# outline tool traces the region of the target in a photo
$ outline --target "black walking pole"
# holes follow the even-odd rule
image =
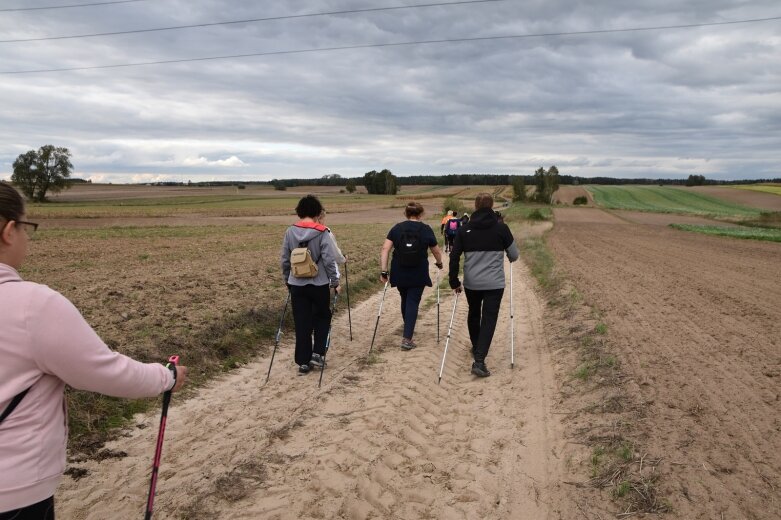
[[[170,402],[172,390],[164,392],[161,418],[156,445],[156,449],[153,461],[153,466],[146,511],[145,516],[145,520],[150,520],[152,516],[154,499],[162,452],[163,441],[167,418],[168,409]],[[167,367],[176,371],[176,366],[179,361],[179,356],[171,356],[168,361]]]
[[[333,315],[336,309],[336,304],[338,300],[338,294],[339,293],[335,292],[333,301],[333,305],[331,315],[329,322],[329,328],[326,341],[325,348],[324,352],[322,356],[322,362],[319,380],[318,387],[319,389],[321,386],[323,377],[323,373],[326,365],[326,357],[330,344],[332,328]]]
[[[267,374],[266,383],[269,381],[270,375],[274,360],[275,354],[277,350],[281,337],[283,324],[286,313],[287,308],[290,300],[290,293],[289,290],[282,313],[279,324],[278,330],[275,339],[275,343]]]
[[[374,331],[370,347],[369,354],[371,354],[373,347],[377,331],[380,318],[384,300],[388,285],[388,282],[385,282],[383,293],[378,313]]]
[[[345,265],[344,263],[345,271],[345,279],[347,295],[348,314],[348,318],[349,330],[350,342],[353,339],[352,334],[351,313],[350,302],[349,282],[348,275],[348,268],[347,257],[345,257]]]

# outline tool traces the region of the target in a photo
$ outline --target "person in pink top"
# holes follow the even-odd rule
[[[67,432],[67,419],[64,396],[65,386],[126,398],[152,397],[168,390],[178,391],[186,379],[187,367],[177,366],[175,372],[157,363],[145,364],[110,350],[71,303],[62,295],[46,286],[22,280],[18,272],[27,254],[28,241],[38,224],[26,221],[24,199],[10,184],[0,181],[0,520],[54,519],[54,494],[65,467]]]

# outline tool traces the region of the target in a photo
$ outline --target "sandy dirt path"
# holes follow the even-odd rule
[[[781,336],[781,244],[707,236],[619,219],[598,209],[556,209],[556,226],[549,239],[559,265],[592,305],[601,310],[611,344],[615,347],[626,375],[637,383],[645,416],[636,426],[648,436],[644,447],[663,460],[663,491],[672,504],[675,518],[708,519],[726,518],[778,519],[781,508],[781,352],[779,343]]]
[[[436,310],[434,290],[426,291],[416,333],[417,349],[406,353],[398,348],[401,330],[398,291],[389,288],[375,348],[380,352],[376,362],[366,363],[381,292],[352,309],[354,341],[348,339],[347,313],[343,301],[334,322],[334,340],[321,391],[317,387],[317,372],[298,377],[292,362],[292,332],[284,337],[269,384],[262,386],[269,359],[260,359],[201,390],[195,398],[172,404],[155,509],[157,518],[256,518],[279,519],[318,518],[441,518],[446,519],[505,518],[565,519],[577,516],[564,475],[562,427],[554,410],[557,389],[542,320],[543,308],[525,264],[514,264],[515,342],[515,369],[510,369],[509,291],[506,291],[496,335],[487,362],[494,375],[480,380],[469,374],[471,360],[466,323],[467,304],[463,296],[459,299],[442,384],[436,384],[453,300],[450,291],[441,291],[441,345],[436,345]],[[58,494],[58,516],[73,519],[137,518],[144,508],[158,418],[151,415],[139,420],[143,425],[107,447],[128,452],[126,458],[82,463],[91,473],[77,482],[66,476]]]

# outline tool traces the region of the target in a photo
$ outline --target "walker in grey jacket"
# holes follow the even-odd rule
[[[344,258],[339,251],[328,228],[322,225],[309,222],[299,222],[289,227],[286,231],[281,252],[281,264],[285,283],[296,286],[315,285],[328,285],[333,288],[338,286],[340,277],[337,267],[337,263]],[[292,275],[290,258],[292,250],[305,245],[310,251],[313,259],[318,267],[318,274],[313,278],[298,278]]]
[[[460,256],[464,253],[464,287],[473,290],[493,290],[505,288],[504,257],[505,253],[511,263],[519,259],[519,251],[509,227],[505,224],[499,222],[494,211],[489,208],[483,208],[472,213],[470,221],[458,230],[450,256],[449,271],[449,281],[451,288],[455,289],[461,285],[458,276],[459,272]]]

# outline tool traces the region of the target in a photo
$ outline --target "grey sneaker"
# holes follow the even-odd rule
[[[314,367],[320,368],[324,366],[326,363],[323,356],[319,354],[315,353],[313,353],[309,364]]]
[[[299,366],[298,370],[299,374],[307,374],[311,369],[312,368],[308,365],[310,364],[303,364]]]
[[[401,344],[401,348],[404,350],[411,350],[417,347],[417,345],[413,340],[405,338],[403,338]]]
[[[490,371],[489,371],[484,362],[478,362],[476,361],[472,364],[471,373],[479,377],[487,377],[491,375]]]

